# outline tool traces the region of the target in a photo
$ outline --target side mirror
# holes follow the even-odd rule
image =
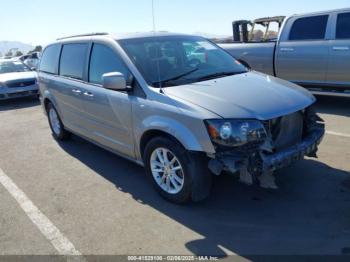
[[[32,72],[33,71],[37,71],[37,68],[35,67],[31,67]]]
[[[102,79],[102,84],[104,88],[112,90],[121,91],[125,91],[131,89],[127,87],[127,86],[125,78],[123,74],[119,72],[113,72],[109,73],[103,74]]]

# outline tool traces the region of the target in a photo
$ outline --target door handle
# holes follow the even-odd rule
[[[72,89],[72,92],[76,94],[81,94],[81,90],[77,89]]]
[[[333,49],[335,51],[349,51],[349,47],[345,46],[334,46]]]
[[[294,50],[294,48],[280,48],[280,51],[289,52],[293,52]]]
[[[90,92],[84,92],[83,94],[86,96],[91,97],[95,96]]]

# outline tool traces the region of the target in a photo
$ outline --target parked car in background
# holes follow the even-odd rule
[[[16,59],[21,61],[24,62],[29,56],[29,54],[25,54],[27,55],[23,55],[21,56],[16,58]]]
[[[34,70],[36,70],[38,66],[40,58],[40,53],[38,52],[33,52],[33,53],[21,56],[19,59],[25,64],[29,67]]]
[[[16,60],[2,59],[4,60],[0,60],[0,100],[29,96],[34,96],[38,94],[37,76],[36,72],[31,70],[28,66],[24,64],[20,61]]]
[[[304,86],[308,88],[315,94],[350,96],[350,8],[346,9],[291,16],[285,19],[280,31],[277,41],[255,42],[249,42],[226,44],[220,44],[221,47],[225,49],[238,60],[253,69],[264,73],[282,78]],[[234,30],[234,40],[241,41],[240,34],[245,41],[250,38],[246,36],[247,30],[240,31]]]
[[[144,166],[156,189],[168,200],[179,203],[203,200],[210,192],[212,173],[219,175],[225,170],[237,175],[241,181],[248,184],[257,183],[264,187],[276,188],[273,177],[274,171],[306,156],[315,157],[318,145],[324,134],[324,124],[311,108],[316,99],[305,89],[289,82],[248,70],[220,47],[201,37],[166,33],[149,33],[123,36],[113,36],[105,34],[95,34],[64,38],[47,46],[43,52],[39,69],[39,81],[42,106],[47,115],[53,135],[57,140],[68,139],[70,133],[74,133],[104,148]],[[199,46],[205,50],[206,60],[192,63],[193,55],[185,49],[196,50]]]

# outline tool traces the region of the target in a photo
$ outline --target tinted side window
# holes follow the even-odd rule
[[[328,15],[320,15],[322,16],[317,16],[301,18],[296,20],[293,25],[290,33],[289,40],[321,40],[325,38],[326,28],[327,27]]]
[[[114,72],[118,72],[123,73],[126,79],[129,79],[129,75],[128,70],[122,61],[116,53],[110,48],[106,46],[99,44],[94,44],[91,55],[89,74],[89,82],[98,84],[102,84],[102,75],[106,73]]]
[[[55,44],[57,45],[52,45],[47,47],[44,51],[41,59],[40,66],[40,71],[48,73],[55,74],[57,73],[57,69],[59,56],[60,50],[60,45]]]
[[[87,53],[88,48],[88,44],[67,44],[63,46],[60,63],[60,75],[77,79],[82,80],[84,71],[85,64]]]
[[[349,39],[350,37],[350,13],[342,13],[337,16],[337,22],[336,35],[336,39]]]

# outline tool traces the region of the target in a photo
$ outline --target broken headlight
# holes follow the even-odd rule
[[[251,142],[256,142],[263,141],[267,136],[266,131],[263,125],[260,121],[256,120],[232,120],[218,119],[216,120],[207,120],[205,121],[208,132],[213,143],[220,146],[237,147],[244,145]]]

